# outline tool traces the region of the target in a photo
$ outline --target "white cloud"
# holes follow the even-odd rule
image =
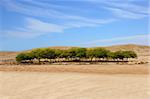
[[[68,28],[74,28],[87,27],[94,27],[106,24],[110,23],[116,20],[112,19],[107,19],[109,20],[99,19],[92,20],[90,19],[91,20],[87,19],[82,22],[81,20],[81,22],[77,21],[78,22],[74,21],[70,22],[64,24],[65,27]]]
[[[124,1],[120,2],[104,2],[109,6],[103,7],[111,11],[115,16],[123,18],[134,19],[140,19],[145,17],[149,17],[148,16],[150,13],[150,12],[148,8],[149,7],[144,6],[146,7],[140,5],[134,4],[130,1],[123,2]]]
[[[62,24],[57,25],[59,24],[57,24],[45,22],[42,21],[34,18],[27,18],[23,21],[25,21],[23,26],[15,28],[16,29],[8,30],[3,30],[3,33],[5,33],[5,35],[10,36],[25,38],[32,38],[47,34],[52,33],[60,33],[64,32],[65,29],[75,28],[86,27],[93,27],[101,24],[105,24],[110,22],[113,20],[107,20],[109,21],[104,20],[100,20],[96,22],[95,22],[92,20],[89,21],[91,22],[76,22],[66,23],[62,25]]]
[[[32,38],[42,35],[49,33],[53,33],[55,32],[60,33],[58,32],[63,32],[64,28],[63,26],[62,28],[62,26],[50,23],[48,23],[35,19],[31,18],[27,18],[25,21],[25,22],[24,26],[20,28],[20,27],[13,30],[8,30],[3,32],[7,35],[9,35],[17,37],[28,38]]]
[[[82,46],[98,46],[103,45],[104,42],[107,46],[107,42],[109,44],[113,43],[111,44],[116,44],[114,43],[119,44],[130,44],[128,43],[132,44],[130,43],[139,44],[145,44],[150,45],[149,38],[150,38],[150,34],[145,34],[141,35],[137,35],[124,37],[119,37],[107,39],[96,40],[84,43],[79,44]]]
[[[50,23],[43,22],[39,20],[35,19],[31,18],[33,19],[30,18],[25,19],[27,20],[26,28],[29,30],[37,32],[45,32],[43,33],[52,32],[62,32],[63,31],[63,27],[62,26]]]
[[[62,9],[66,8],[64,9],[77,9],[75,8],[71,8],[67,6],[59,6],[51,4],[44,3],[40,2],[30,2],[30,4],[35,4],[39,6],[28,5],[14,1],[6,0],[4,0],[3,3],[2,7],[3,6],[6,7],[8,10],[24,14],[29,16],[33,16],[46,18],[53,19],[59,19],[67,21],[71,21],[86,22],[102,23],[104,23],[102,22],[108,19],[103,20],[105,19],[100,19],[90,18],[84,17],[80,15],[72,15],[68,13],[61,11],[55,9],[57,8]]]
[[[87,0],[93,3],[95,3],[95,5],[102,5],[98,7],[103,8],[109,11],[113,14],[118,18],[120,17],[120,18],[135,19],[140,19],[145,17],[149,17],[148,16],[150,13],[150,9],[149,11],[148,6],[143,6],[138,4],[134,4],[131,0],[119,1],[121,0],[101,0],[103,1],[97,0]],[[140,0],[136,0],[138,2],[140,2]],[[134,0],[132,0],[134,1],[136,1]]]
[[[116,8],[126,11],[133,12],[139,14],[146,14],[144,15],[149,14],[148,7],[144,6],[146,7],[140,5],[134,4],[130,2],[108,2],[105,4],[110,5],[107,7],[111,7],[114,8],[112,7]]]
[[[59,9],[67,10],[65,9],[70,9],[70,11],[74,9],[78,9],[78,7],[72,7],[65,5],[60,5],[49,3],[47,3],[39,1],[30,0],[26,1],[26,0],[23,2],[28,2],[29,4],[27,5],[26,3],[22,3],[18,1],[14,0],[2,0],[1,6],[3,6],[9,10],[24,14],[30,16],[43,17],[47,18],[60,19],[79,21],[92,21],[96,22],[98,20],[102,20],[100,19],[93,19],[81,16],[82,15],[72,15],[61,10]],[[148,11],[148,7],[135,4],[132,4],[134,3],[130,1],[110,0],[81,0],[85,2],[91,2],[91,6],[96,6],[101,8],[105,8],[107,10],[111,11],[115,16],[125,18],[137,19],[142,18],[148,16],[149,13],[150,15],[150,11]],[[84,11],[84,9],[80,10],[83,11]],[[125,14],[129,14],[130,15],[125,15]],[[94,3],[95,5],[92,4]],[[110,19],[112,19],[111,17]]]
[[[48,3],[49,4],[45,3],[36,1],[30,1],[28,5],[24,3],[21,3],[17,1],[6,0],[2,0],[3,4],[0,4],[9,10],[12,11],[26,15],[25,22],[26,22],[23,27],[17,27],[16,29],[10,30],[5,31],[5,33],[10,35],[22,37],[35,37],[46,34],[54,32],[62,32],[66,29],[74,28],[89,27],[93,27],[109,23],[114,21],[114,19],[113,18],[107,19],[102,19],[96,18],[98,19],[93,18],[89,18],[78,15],[71,15],[67,13],[56,10],[56,8],[63,9],[67,7],[65,6],[61,6],[55,5]],[[29,17],[37,17],[41,19],[44,18],[51,20],[64,21],[62,22],[58,22],[54,24],[55,23],[43,22],[43,21],[32,18],[27,18]],[[28,2],[29,1],[24,1],[24,2]],[[22,35],[17,35],[20,34]],[[25,36],[20,36],[23,35]]]
[[[147,8],[137,5],[133,4],[129,2],[123,3],[118,0],[109,0],[110,1],[102,0],[87,0],[89,1],[98,3],[98,4],[94,6],[98,6],[102,8],[106,8],[104,9],[110,11],[115,15],[115,17],[106,19],[96,18],[98,19],[92,18],[90,18],[86,16],[76,15],[71,14],[64,12],[66,11],[61,11],[57,10],[57,8],[62,9],[70,9],[70,11],[73,9],[77,9],[77,7],[74,8],[74,7],[71,8],[67,6],[54,4],[48,3],[32,0],[24,0],[24,2],[28,2],[28,4],[24,3],[21,3],[21,1],[13,0],[2,0],[0,4],[0,5],[4,7],[8,10],[23,14],[25,15],[25,22],[26,22],[23,27],[18,27],[14,29],[10,30],[5,30],[5,32],[7,35],[11,35],[15,36],[24,37],[28,38],[35,37],[50,33],[59,32],[59,33],[65,31],[63,30],[73,28],[90,27],[94,27],[113,22],[119,18],[139,19],[148,16]],[[32,18],[28,18],[28,17],[45,18],[47,19],[59,21],[60,19],[60,22],[55,23],[43,22],[43,21]],[[87,2],[88,1],[86,0],[82,0],[85,2]],[[93,3],[90,4],[93,6]]]
[[[111,12],[115,15],[115,16],[123,18],[136,19],[140,19],[146,17],[146,15],[132,12],[120,9],[116,8],[105,8],[112,11]]]

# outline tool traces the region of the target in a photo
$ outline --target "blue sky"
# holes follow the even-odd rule
[[[102,46],[106,46],[120,44],[133,44],[148,45],[148,39],[150,36],[148,28],[148,17],[150,13],[148,8],[149,0],[1,0],[0,5],[0,50],[3,51],[5,50],[10,51],[17,51],[24,50],[41,47],[56,46],[76,46],[87,47]]]

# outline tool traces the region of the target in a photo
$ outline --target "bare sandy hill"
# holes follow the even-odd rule
[[[0,51],[0,56],[3,56],[14,55],[18,54],[20,52],[16,52],[6,51]]]
[[[125,50],[132,50],[137,52],[137,53],[145,51],[148,52],[146,51],[150,51],[150,46],[140,45],[131,44],[127,44],[125,45],[119,45],[107,46],[104,47],[103,45],[102,47],[112,51]],[[59,49],[63,50],[75,47],[78,47],[76,46],[50,46],[52,47],[48,47],[46,48]],[[29,49],[28,51],[30,51]],[[100,45],[100,47],[101,47],[101,46]],[[31,48],[31,50],[32,50],[32,49]]]
[[[150,62],[150,46],[139,45],[131,44],[127,44],[129,45],[124,45],[110,46],[104,48],[111,50],[112,51],[124,50],[128,50],[135,51],[137,53],[138,57],[137,61]]]
[[[108,49],[112,51],[125,50],[130,50],[134,51],[139,55],[146,55],[148,52],[150,55],[150,46],[139,45],[131,44],[127,44],[129,45],[124,45],[110,46],[104,48]]]
[[[17,52],[5,51],[1,51],[0,54],[0,60],[1,60],[14,59],[15,59],[15,58],[17,55],[18,54],[21,52]]]

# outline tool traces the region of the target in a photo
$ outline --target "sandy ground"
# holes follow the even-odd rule
[[[1,65],[0,68],[0,99],[149,99],[150,95],[150,77],[149,73],[150,67],[149,65],[21,65],[9,66],[5,65]]]
[[[114,75],[108,74],[110,75],[102,74],[81,73],[54,73],[34,72],[0,72],[0,99],[149,99],[150,95],[149,90],[149,81],[148,81],[150,77],[148,75],[130,74],[120,74]]]
[[[149,74],[150,68],[150,64],[136,65],[130,65],[124,64],[124,65],[108,64],[103,65],[105,64],[101,65],[8,65],[10,66],[6,65],[0,65],[0,71],[16,71],[20,72],[24,71],[31,72],[56,72],[60,73],[61,72],[68,72],[89,73],[106,74]]]

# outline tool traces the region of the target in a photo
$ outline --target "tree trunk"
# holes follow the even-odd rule
[[[38,60],[39,65],[41,62],[39,57]]]

